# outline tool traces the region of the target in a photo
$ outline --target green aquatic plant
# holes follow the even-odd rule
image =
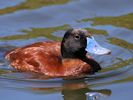
[[[87,30],[93,33],[93,34],[102,35],[108,35],[107,31],[103,30],[96,29],[90,28],[84,28]]]
[[[96,17],[89,20],[93,21],[93,25],[113,25],[114,26],[127,28],[133,30],[133,13],[131,13],[129,14],[120,16],[112,17]]]
[[[133,30],[133,13],[129,13],[129,14],[119,16],[105,17],[99,17],[89,18],[85,18],[77,22],[86,22],[91,21],[94,23],[91,25],[95,25],[93,26],[98,25],[112,25],[118,27],[122,27],[127,28]]]
[[[24,39],[28,39],[40,37],[45,37],[52,40],[59,41],[62,39],[59,37],[55,37],[57,36],[52,35],[52,33],[60,30],[66,30],[71,26],[67,25],[63,25],[63,26],[52,27],[48,28],[33,28],[30,30],[22,30],[22,32],[26,33],[24,34],[14,35],[10,36],[0,37],[0,40],[15,40]]]
[[[133,76],[131,76],[127,77],[125,79],[125,77],[121,79],[120,77],[120,79],[107,82],[100,83],[96,84],[92,84],[88,86],[91,87],[102,86],[109,85],[118,83],[131,82],[133,81]]]
[[[91,20],[88,18],[84,18],[80,20],[77,20],[78,23],[85,22],[87,22]]]
[[[114,44],[123,48],[125,48],[129,50],[133,50],[133,44],[128,42],[124,40],[113,37],[114,38],[108,38],[109,42],[109,43]]]
[[[6,73],[6,71],[0,69],[0,75]]]
[[[113,70],[120,68],[124,68],[129,65],[133,65],[133,58],[132,58],[125,60],[121,60],[121,61],[115,64],[113,64],[113,65],[108,68],[104,69],[104,71],[102,72]],[[101,83],[95,84],[90,85],[92,86],[100,86],[112,84],[117,83],[121,83],[126,82],[133,81],[133,76],[127,76],[129,77],[124,78],[126,77],[112,81]],[[129,68],[127,69],[131,70],[131,68]],[[113,67],[113,69],[111,68],[110,67]],[[129,71],[127,70],[126,70],[124,71]],[[119,59],[121,59],[120,57]],[[105,77],[107,77],[106,75]]]
[[[131,64],[133,64],[133,58],[131,58],[127,60],[122,60],[121,58],[121,61],[112,65],[108,67],[103,69],[102,71],[101,69],[101,72],[105,72],[118,69],[118,68],[122,68]]]
[[[15,40],[24,39],[28,39],[40,37],[44,37],[52,40],[59,41],[63,39],[60,37],[59,37],[52,35],[52,33],[58,31],[62,30],[66,30],[72,27],[68,25],[64,25],[62,26],[53,27],[45,28],[31,28],[31,30],[24,30],[20,31],[26,34],[19,34],[10,36],[0,37],[0,40]],[[94,34],[102,34],[107,35],[106,31],[102,30],[98,30],[90,28],[84,28],[86,29],[93,33]]]
[[[40,8],[44,6],[56,5],[68,3],[70,1],[68,0],[26,0],[26,1],[15,6],[4,8],[5,9],[0,9],[0,14],[5,14],[10,13],[21,10],[26,10],[24,9],[29,10]]]

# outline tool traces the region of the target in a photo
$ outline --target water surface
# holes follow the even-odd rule
[[[132,100],[133,98],[132,92],[133,92],[133,54],[133,18],[133,1],[129,0],[113,0],[109,1],[105,0],[17,0],[13,1],[7,0],[1,0],[0,5],[0,69],[0,92],[2,100],[12,100],[25,99],[40,100],[44,99],[55,100],[89,100],[91,95],[96,93],[98,99],[107,100]],[[74,28],[84,28],[93,32],[96,39],[101,45],[107,48],[112,50],[112,55],[100,56],[92,55],[101,65],[103,68],[102,70],[94,75],[86,76],[83,78],[71,80],[62,79],[62,78],[51,79],[47,79],[43,76],[31,73],[24,73],[14,70],[4,58],[4,54],[12,49],[23,46],[40,41],[61,41],[63,35],[66,30],[71,27]]]

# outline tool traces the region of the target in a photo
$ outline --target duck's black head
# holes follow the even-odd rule
[[[96,42],[94,38],[89,31],[88,31],[84,29],[70,29],[67,31],[66,32],[63,38],[61,45],[61,53],[63,58],[80,58],[85,57],[87,52],[96,54],[101,55],[106,54],[110,54],[111,52],[111,51],[107,49],[102,47]]]
[[[63,58],[79,58],[85,56],[87,52],[86,51],[85,49],[87,45],[87,38],[85,38],[90,36],[90,34],[87,30],[81,29],[69,29],[65,34],[62,41],[61,46],[61,53]]]

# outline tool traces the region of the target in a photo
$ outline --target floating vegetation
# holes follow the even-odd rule
[[[133,50],[133,44],[132,43],[128,43],[127,41],[113,37],[114,38],[108,38],[109,42],[109,43],[114,44],[123,48],[129,49]]]
[[[127,28],[133,30],[133,13],[131,13],[129,14],[120,16],[112,17],[95,17],[91,19],[87,18],[81,20],[82,22],[86,22],[91,21],[94,23],[91,25],[113,25],[114,26]]]
[[[26,1],[18,5],[10,7],[4,8],[5,9],[0,9],[0,14],[4,14],[11,13],[16,11],[28,9],[29,10],[40,8],[44,6],[55,5],[62,4],[64,4],[70,1],[68,0],[26,0]]]
[[[64,25],[62,26],[53,27],[47,28],[33,28],[30,30],[22,30],[22,32],[26,33],[24,34],[14,35],[10,36],[0,37],[0,40],[13,40],[26,39],[30,39],[40,37],[45,37],[52,40],[59,41],[62,39],[59,37],[53,36],[52,33],[56,31],[63,30],[67,30],[69,27],[69,25]]]
[[[118,68],[122,68],[127,66],[131,64],[133,64],[133,58],[131,58],[127,60],[122,60],[119,62],[110,66],[110,67],[105,68],[102,70],[101,71],[101,72],[105,72],[118,69]]]
[[[10,36],[0,37],[0,40],[16,40],[23,39],[21,40],[25,39],[28,39],[40,37],[45,37],[52,40],[59,41],[63,39],[60,37],[59,37],[52,35],[52,33],[58,31],[62,30],[66,30],[70,28],[72,28],[68,25],[64,25],[62,26],[53,27],[47,28],[33,28],[30,30],[22,30],[23,33],[26,33],[24,34],[19,34]],[[86,29],[93,33],[94,34],[98,34],[107,35],[107,32],[104,30],[98,30],[90,28],[84,28]]]
[[[107,31],[103,30],[99,30],[91,28],[84,28],[87,30],[93,33],[93,34],[102,35],[108,35]]]
[[[87,22],[91,20],[88,18],[83,18],[85,19],[78,20],[76,21],[80,23],[81,22]]]
[[[123,27],[133,30],[133,22],[132,17],[133,19],[133,13],[131,13],[129,14],[120,16],[112,17],[96,17],[89,19],[91,18],[85,18],[77,22],[86,22],[91,21],[94,23],[91,25],[113,25],[119,27]]]

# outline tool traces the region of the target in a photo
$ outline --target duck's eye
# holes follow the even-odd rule
[[[76,34],[75,39],[80,39],[80,37],[81,36],[77,35]]]

